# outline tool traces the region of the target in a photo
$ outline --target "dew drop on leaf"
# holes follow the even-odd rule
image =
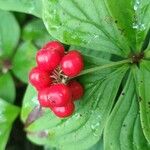
[[[81,115],[80,113],[76,113],[73,117],[77,119],[78,119],[82,116]]]
[[[94,124],[91,125],[91,129],[94,130],[100,125],[99,121],[98,123]]]
[[[140,0],[135,0],[134,9],[136,11],[137,11],[140,5],[141,0],[140,2]]]
[[[134,23],[133,24],[133,29],[139,29],[141,31],[145,30],[145,25],[141,23],[136,23],[138,22]]]

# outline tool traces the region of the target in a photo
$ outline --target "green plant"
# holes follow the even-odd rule
[[[65,44],[70,45],[70,49],[79,49],[84,58],[85,67],[77,79],[85,86],[85,93],[81,101],[76,103],[76,110],[72,117],[65,119],[58,118],[47,109],[38,110],[37,95],[35,90],[29,85],[25,94],[21,111],[21,118],[25,125],[28,139],[37,144],[47,147],[54,147],[65,150],[69,149],[93,149],[116,150],[150,150],[150,96],[149,92],[150,88],[150,46],[149,42],[150,36],[150,24],[149,20],[150,14],[150,0],[62,0],[30,0],[30,3],[26,0],[15,0],[15,5],[9,0],[0,0],[0,9],[19,11],[32,14],[42,19],[49,33],[53,38],[58,40]],[[41,41],[42,38],[35,38],[31,31],[28,37],[33,43],[34,39]],[[14,40],[13,35],[12,39],[9,35],[9,38]],[[10,51],[6,49],[6,53]]]

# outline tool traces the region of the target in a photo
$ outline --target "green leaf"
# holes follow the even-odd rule
[[[23,102],[23,106],[21,110],[21,119],[25,124],[28,117],[34,108],[39,105],[37,98],[37,93],[35,89],[29,84],[29,85],[25,93],[24,99]],[[43,136],[44,137],[39,136],[43,133],[39,131],[40,132],[31,132],[33,133],[29,132],[29,134],[27,131],[27,136],[29,140],[37,144],[38,145],[43,145],[41,144],[46,143],[47,139]],[[47,118],[51,117],[52,113],[51,114],[49,110],[48,111],[47,110],[48,114],[47,116],[46,113],[43,117],[45,118],[40,120],[45,121],[41,124],[43,124],[45,128],[46,125],[49,126]],[[58,121],[60,121],[59,118]],[[36,130],[36,125],[35,128]]]
[[[76,110],[72,117],[65,119],[60,119],[55,116],[49,109],[43,109],[44,113],[42,117],[39,118],[28,126],[27,126],[26,130],[28,134],[28,138],[33,142],[37,144],[48,145],[59,148],[67,150],[68,149],[84,149],[89,148],[98,142],[101,137],[102,133],[104,127],[110,112],[113,106],[114,100],[116,96],[119,87],[122,79],[128,67],[124,66],[117,68],[111,73],[90,83],[90,87],[88,82],[84,82],[85,90],[85,94],[83,98],[80,102],[76,103]],[[22,111],[22,120],[25,121],[30,113],[34,108],[37,104],[36,94],[34,90],[29,86],[24,99]],[[80,79],[86,78],[86,75]],[[101,72],[99,72],[99,76],[101,76]]]
[[[125,0],[127,1],[121,0],[115,0],[111,1],[109,0],[105,0],[111,13],[113,17],[116,21],[117,26],[122,30],[124,35],[127,39],[130,46],[134,52],[138,52],[141,50],[142,46],[144,43],[144,39],[146,38],[146,34],[147,34],[150,27],[149,17],[150,15],[150,0]]]
[[[42,0],[29,0],[31,1],[27,0],[0,0],[0,9],[6,10],[9,11],[15,11],[22,12],[34,15],[38,17],[41,17],[42,11]]]
[[[150,143],[150,91],[149,93],[150,89],[150,79],[149,81],[150,74],[150,70],[149,65],[150,67],[150,61],[143,61],[140,65],[140,69],[136,69],[136,75],[135,73],[136,81],[136,87],[137,85],[139,99],[140,111],[141,122],[144,134],[149,143]]]
[[[35,61],[35,58],[37,50],[36,48],[32,43],[28,42],[25,42],[21,44],[17,50],[17,51],[14,56],[12,62],[13,65],[12,70],[13,72],[16,76],[17,77],[22,81],[26,83],[28,82],[28,76],[29,72],[33,66],[37,65],[36,64]]]
[[[25,93],[24,99],[23,102],[23,107],[21,111],[21,119],[24,123],[28,117],[29,113],[33,110],[34,107],[38,105],[37,97],[37,93],[35,89],[29,84],[29,85]]]
[[[51,40],[53,40],[53,39],[49,34],[46,29],[42,21],[43,20],[37,19],[35,19],[31,21],[23,28],[23,32],[22,36],[24,40],[32,41],[34,45],[35,43],[35,45],[40,48],[46,43]]]
[[[100,139],[94,146],[89,149],[90,150],[104,150],[103,145],[103,139]]]
[[[13,53],[13,52],[17,45],[19,40],[20,33],[20,29],[17,21],[13,15],[14,14],[4,11],[0,10],[0,21],[1,19],[0,24],[0,57],[10,57]]]
[[[102,139],[98,141],[95,145],[88,149],[89,150],[103,150],[103,140]],[[52,147],[46,146],[45,145],[44,150],[55,150],[57,149]]]
[[[14,92],[16,92],[15,89],[15,85],[13,79],[9,73],[5,73],[7,74],[0,74],[0,98],[1,98],[11,103],[12,103],[14,102],[16,93]]]
[[[139,115],[139,112],[138,101],[135,88],[135,84],[133,79],[133,75],[130,74],[130,76],[128,78],[126,85],[121,94],[118,101],[113,110],[107,122],[104,132],[104,149],[107,150],[146,150],[150,149],[150,144],[149,146],[143,134],[143,132],[141,126]]]
[[[7,139],[8,140],[12,125],[12,124],[18,115],[19,113],[19,108],[15,106],[8,103],[2,99],[0,97],[0,108],[1,106],[0,113],[0,150],[5,150],[5,147],[7,143]]]
[[[125,57],[127,57],[130,51],[130,49],[127,44],[127,42],[122,33],[117,27],[114,18],[113,20],[104,1],[100,0],[72,0],[68,1],[64,0],[43,0],[43,19],[46,26],[50,34],[57,39],[67,44],[75,45],[92,49],[100,51],[103,51],[111,53]]]
[[[146,38],[147,33],[149,35],[150,23],[149,19],[150,15],[150,0],[142,0],[142,1],[137,0],[135,1],[134,2],[135,18],[135,22],[133,24],[133,28],[135,28],[136,32],[136,47],[137,51],[141,50],[142,46],[144,46],[145,42],[144,40],[148,40]]]
[[[147,48],[144,52],[144,58],[149,59],[150,59],[150,41]]]

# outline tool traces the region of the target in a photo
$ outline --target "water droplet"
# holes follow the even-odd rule
[[[76,113],[73,117],[77,119],[78,119],[82,116],[81,115],[80,113]]]
[[[136,29],[141,31],[145,30],[145,25],[140,21],[141,19],[139,17],[139,10],[137,9],[139,9],[141,4],[141,0],[135,0],[134,6],[135,14],[136,12],[135,21],[133,24],[133,29]]]
[[[140,24],[140,30],[145,30],[145,25],[144,24]]]
[[[133,27],[134,29],[138,29],[138,24],[134,23],[133,22]]]
[[[136,0],[136,3],[139,5],[141,2],[141,0]]]
[[[94,130],[100,125],[99,121],[98,123],[94,124],[91,125],[91,129]]]
[[[134,10],[136,11],[138,9],[137,5],[134,5]]]
[[[92,124],[91,126],[92,132],[93,130],[93,135],[95,136],[99,136],[98,132],[98,128],[100,124],[98,121],[96,124]]]
[[[141,31],[145,30],[145,25],[141,23],[133,23],[133,28],[136,29],[140,30]]]
[[[93,132],[94,137],[95,136],[99,136],[100,135],[95,132]]]
[[[95,39],[99,37],[100,36],[95,34],[94,37]]]
[[[140,6],[141,0],[135,0],[134,9],[136,12],[138,10]]]

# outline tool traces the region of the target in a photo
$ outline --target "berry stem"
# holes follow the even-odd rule
[[[132,63],[132,60],[130,59],[125,59],[127,60],[117,61],[119,62],[114,62],[100,66],[95,67],[88,69],[84,70],[78,75],[76,76],[80,76],[90,73],[97,71],[101,71],[100,70],[108,68],[113,67],[124,64],[131,63]]]

